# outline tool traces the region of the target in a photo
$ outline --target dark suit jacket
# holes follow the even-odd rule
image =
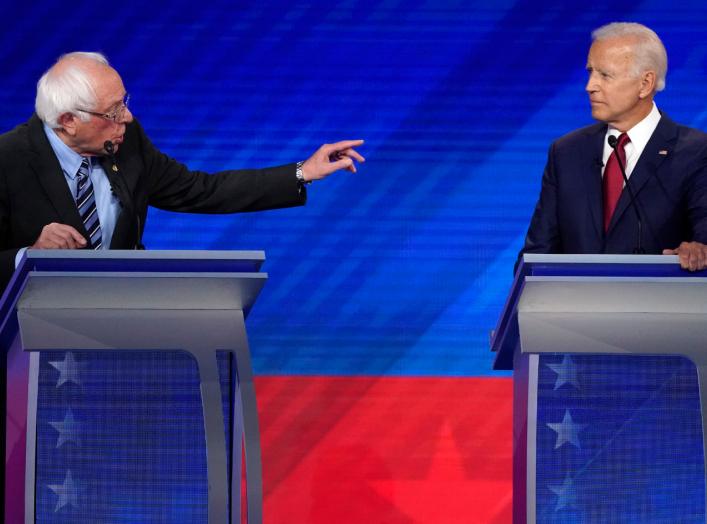
[[[202,213],[226,213],[263,210],[304,204],[307,196],[296,181],[294,164],[259,170],[224,171],[214,174],[192,171],[159,151],[152,145],[137,120],[127,126],[123,142],[116,153],[117,172],[113,171],[111,160],[102,158],[102,165],[122,206],[110,245],[111,249],[131,249],[139,245],[148,206],[175,211]],[[35,114],[29,121],[0,137],[0,291],[5,287],[14,269],[14,260],[18,249],[32,245],[39,236],[43,227],[52,222],[68,224],[87,236],[59,163],[44,133],[42,122]]]
[[[613,254],[632,253],[637,243],[637,219],[630,205],[630,193],[624,188],[607,232],[603,228],[602,177],[602,154],[607,124],[596,124],[572,132],[558,139],[550,148],[539,200],[535,209],[521,254],[526,253]],[[665,248],[675,248],[683,241],[692,240],[707,243],[707,134],[675,123],[663,115],[629,178],[643,222],[642,244],[646,254],[660,254]]]

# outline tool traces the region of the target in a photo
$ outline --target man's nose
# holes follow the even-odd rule
[[[129,123],[133,121],[133,116],[129,108],[125,107],[121,116],[119,120],[119,123]]]

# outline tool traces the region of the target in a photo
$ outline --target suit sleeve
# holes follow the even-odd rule
[[[561,245],[560,230],[558,222],[558,185],[555,161],[555,143],[550,148],[546,165],[544,170],[540,195],[533,214],[523,247],[518,256],[514,269],[516,270],[524,253],[539,253],[548,254],[561,252]]]
[[[7,181],[6,179],[5,166],[0,163],[0,295],[10,280],[15,268],[15,258],[20,248],[10,248],[11,227],[10,206],[8,200]]]
[[[687,211],[692,230],[692,240],[705,244],[707,244],[707,141],[697,156],[696,163],[693,174],[690,178],[689,186],[686,193],[687,205]]]
[[[295,176],[295,164],[263,169],[230,170],[211,174],[199,171],[191,171],[184,165],[157,150],[139,127],[141,149],[147,174],[147,204],[159,208],[172,211],[195,213],[223,213],[246,212],[303,205],[306,200],[306,191],[299,185]]]

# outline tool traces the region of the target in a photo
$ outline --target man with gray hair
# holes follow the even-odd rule
[[[638,253],[678,255],[681,266],[692,271],[704,269],[707,263],[707,135],[700,131],[676,124],[657,109],[653,96],[665,87],[667,56],[664,46],[654,31],[638,23],[611,23],[594,31],[587,61],[588,80],[586,84],[592,115],[599,123],[568,133],[551,145],[542,181],[541,191],[521,253]]]
[[[279,208],[305,204],[306,185],[341,169],[356,172],[354,161],[365,161],[354,148],[362,144],[362,140],[352,140],[323,145],[305,161],[272,168],[220,172],[212,175],[191,170],[160,152],[152,144],[128,107],[129,98],[120,76],[99,53],[74,52],[63,56],[39,79],[35,107],[36,113],[25,123],[0,137],[0,291],[5,287],[14,269],[16,260],[25,248],[48,249],[54,248],[129,249],[140,247],[148,206],[175,211],[199,213],[228,213]]]

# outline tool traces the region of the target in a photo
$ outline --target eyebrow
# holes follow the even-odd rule
[[[604,75],[610,75],[614,74],[611,71],[593,66],[589,64],[588,63],[585,67],[586,71],[590,72],[592,71],[596,71]]]

